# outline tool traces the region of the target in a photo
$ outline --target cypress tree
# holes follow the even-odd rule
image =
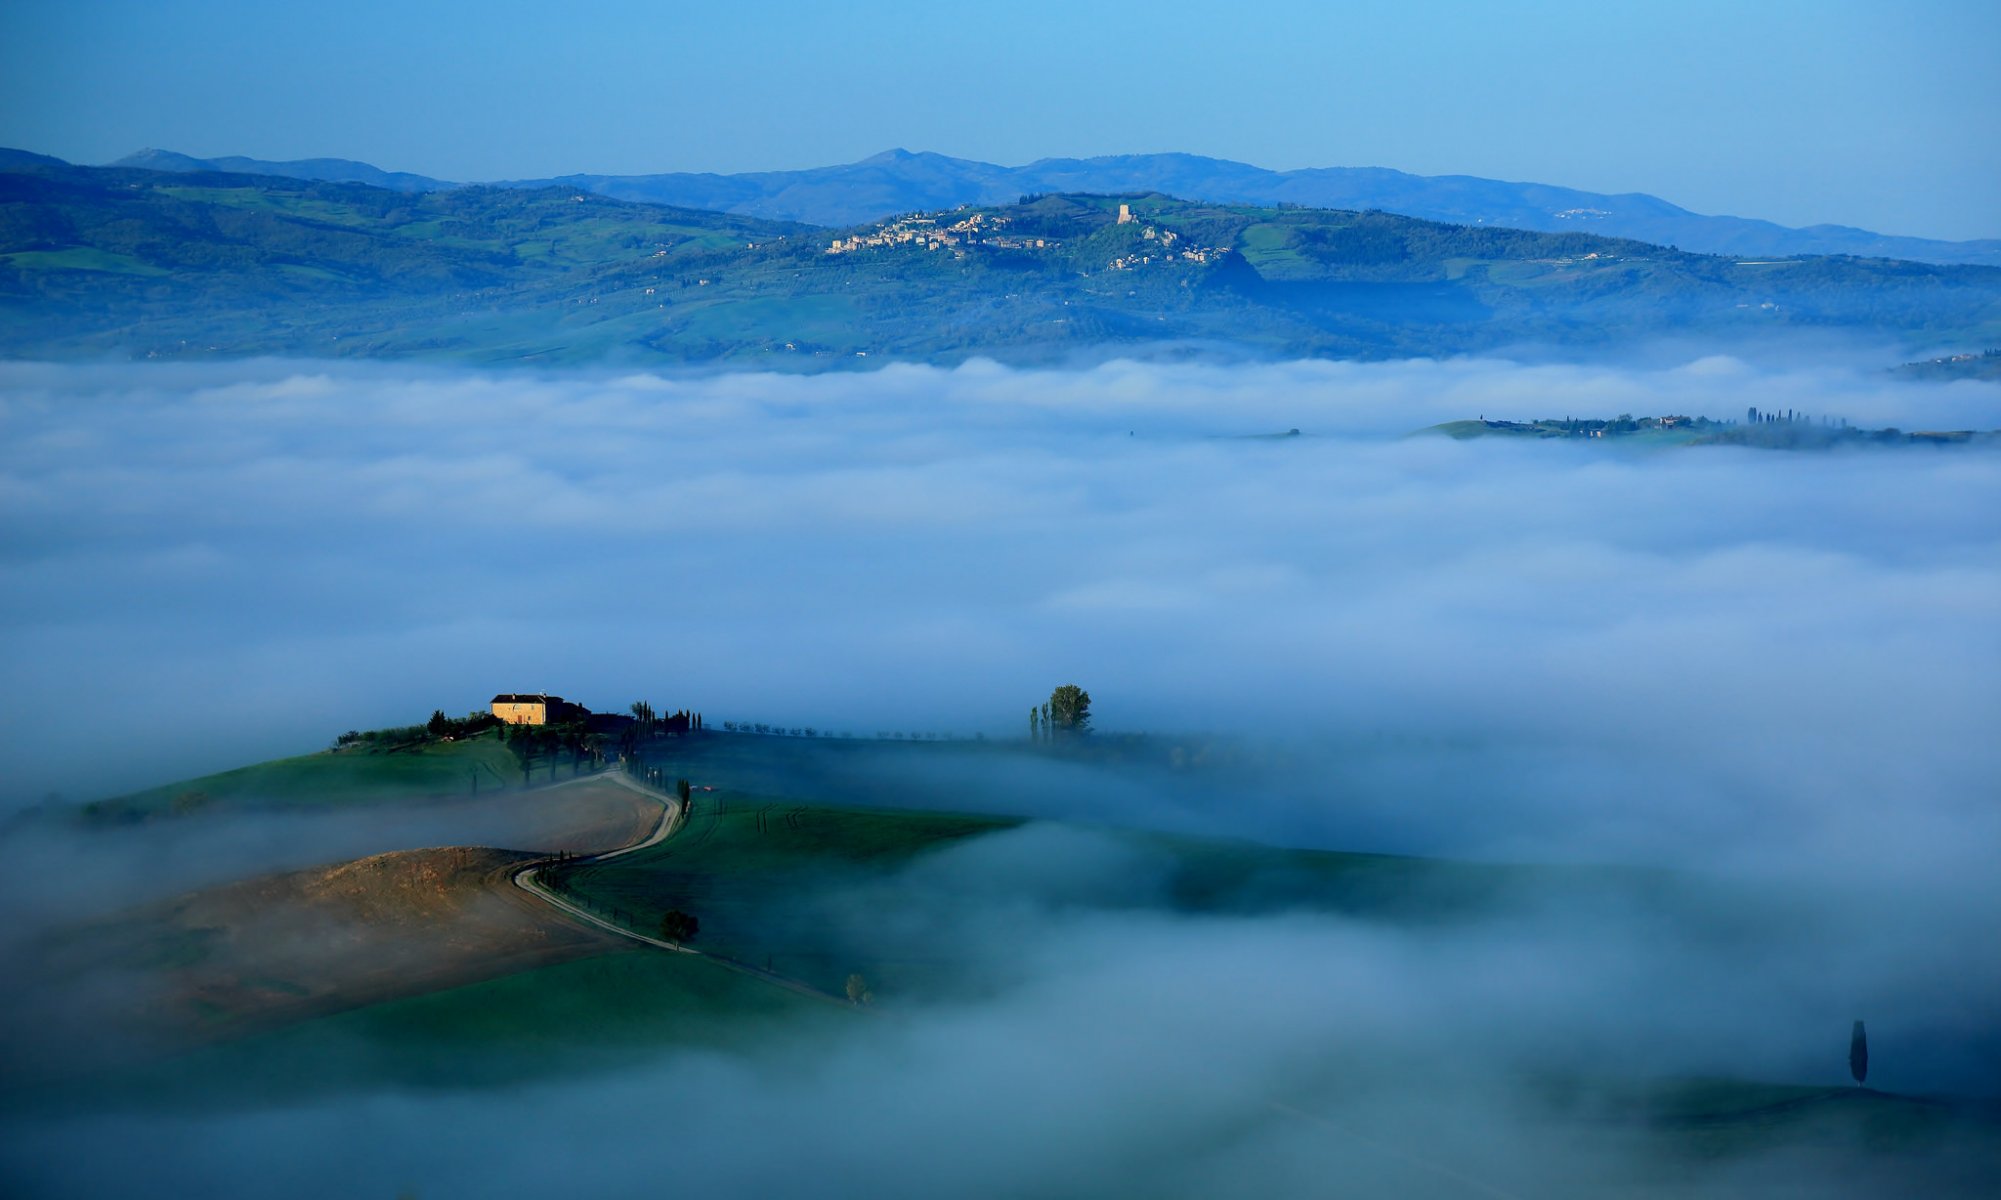
[[[1852,1075],[1858,1086],[1865,1083],[1868,1071],[1868,1049],[1864,1022],[1858,1019],[1853,1023],[1849,1056],[1849,1063]]]

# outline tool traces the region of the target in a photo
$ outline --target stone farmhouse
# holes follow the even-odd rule
[[[491,713],[506,723],[520,725],[540,725],[582,720],[590,715],[587,708],[547,694],[527,694],[506,693],[496,695],[491,702]]]

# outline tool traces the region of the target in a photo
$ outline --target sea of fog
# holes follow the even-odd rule
[[[1511,911],[1424,938],[1312,915],[1187,920],[1060,901],[1117,863],[1092,834],[1038,826],[978,843],[950,868],[1019,904],[964,937],[1015,970],[998,998],[943,1006],[766,1057],[684,1054],[637,1062],[628,1074],[445,1097],[378,1094],[259,1113],[109,1117],[12,1130],[0,1162],[29,1192],[119,1192],[137,1179],[224,1194],[462,1193],[675,1184],[706,1194],[1219,1194],[1311,1190],[1336,1174],[1385,1195],[1534,1194],[1548,1164],[1618,1173],[1560,1138],[1514,1080],[1533,1061],[1840,1083],[1849,1019],[1870,1017],[1885,1088],[2001,1093],[2001,875],[1991,864],[2001,840],[2001,453],[1963,446],[1804,453],[1405,436],[1447,419],[1685,414],[1737,419],[1751,406],[1909,429],[2001,429],[2001,386],[1913,384],[1849,367],[1762,367],[1715,357],[1629,368],[1479,361],[1223,366],[1116,363],[1075,371],[901,367],[837,376],[534,374],[287,362],[154,367],[0,364],[0,678],[7,703],[6,807],[84,799],[325,745],[334,734],[477,708],[495,691],[544,690],[614,711],[639,698],[723,721],[1012,737],[1056,683],[1083,684],[1103,730],[1219,735],[1273,750],[1223,796],[1066,765],[976,781],[941,775],[940,800],[1092,825],[1152,825],[1286,843],[1519,861],[1637,863],[1710,874],[1783,914],[1717,935],[1648,913]],[[1445,1141],[1440,1161],[1413,1168],[1394,1148],[1419,1135]],[[1348,1063],[1365,1106],[1322,1090],[1331,1061]],[[1309,1118],[1270,1108],[1272,1097],[1311,1096]]]

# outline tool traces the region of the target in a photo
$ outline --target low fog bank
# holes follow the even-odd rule
[[[1796,455],[1720,449],[1637,454],[1597,446],[1401,440],[1404,431],[1455,417],[1687,412],[1732,417],[1752,405],[1912,427],[2001,427],[2001,388],[1909,385],[1846,369],[1763,371],[1726,358],[1642,371],[1473,361],[1220,367],[1111,364],[1083,372],[894,368],[864,376],[540,377],[277,364],[166,368],[0,366],[4,679],[14,746],[7,800],[81,799],[322,744],[337,731],[471,709],[496,690],[547,689],[608,709],[641,696],[726,717],[837,729],[1018,733],[1023,708],[1070,679],[1089,687],[1107,728],[1351,737],[1484,738],[1565,760],[1579,748],[1737,745],[1741,764],[1707,789],[1763,789],[1810,769],[1851,791],[1957,791],[1994,770],[1981,733],[1992,727],[2000,462],[1983,452]],[[1298,427],[1297,440],[1234,440]]]
[[[527,375],[290,363],[155,367],[0,366],[0,683],[9,699],[5,806],[83,799],[324,745],[336,733],[475,708],[498,690],[548,690],[605,710],[632,702],[821,730],[1023,735],[1027,708],[1067,681],[1089,689],[1100,726],[1255,748],[1200,771],[881,752],[882,798],[1318,846],[1526,861],[1646,863],[1726,877],[1798,913],[1799,974],[1830,999],[1801,1029],[1942,997],[1915,1025],[1964,1033],[2001,997],[1980,932],[2001,917],[1993,780],[2001,777],[2001,455],[1977,448],[1788,453],[1402,437],[1440,420],[1788,410],[1908,429],[2001,428],[2001,387],[1903,384],[1877,371],[1704,358],[1621,368],[1479,361],[1178,366],[1114,363],[1077,371],[904,368],[848,377]],[[84,887],[50,888],[58,901],[144,871],[146,847],[166,847],[171,864],[128,895],[215,878],[238,864],[304,865],[431,834],[411,826],[163,824],[86,848],[30,848]],[[4,898],[13,913],[47,909],[31,885]],[[1829,945],[1861,946],[1851,971]],[[1162,958],[1199,979],[1202,959]],[[1018,1040],[1001,1021],[986,1044]]]
[[[1976,448],[1811,453],[1403,438],[1449,418],[1684,413],[1734,418],[1751,406],[1911,428],[2001,427],[2001,387],[1904,384],[1880,372],[1707,358],[1631,369],[1472,360],[1219,366],[1114,363],[1079,371],[896,367],[856,377],[531,375],[286,363],[153,367],[1,365],[0,681],[10,699],[6,805],[78,800],[323,745],[334,733],[472,709],[498,690],[545,689],[609,710],[634,700],[789,726],[1021,736],[1027,708],[1063,681],[1089,688],[1101,726],[1277,746],[1221,782],[1062,767],[938,780],[945,801],[1084,821],[1153,824],[1299,844],[1541,860],[1613,859],[1900,880],[1967,880],[1994,834],[2001,709],[2001,455]]]
[[[547,689],[604,709],[633,701],[819,730],[1024,734],[1027,707],[1064,681],[1088,687],[1102,727],[1172,735],[1185,759],[1105,762],[953,745],[859,747],[829,787],[879,803],[937,803],[1048,819],[923,858],[893,880],[815,898],[814,916],[858,946],[891,934],[954,944],[971,987],[932,999],[891,995],[839,1036],[726,1053],[642,1054],[622,1073],[568,1078],[561,1057],[513,1090],[368,1091],[255,1111],[12,1119],[0,1128],[0,1173],[19,1194],[395,1195],[690,1190],[705,1194],[1477,1194],[1977,1194],[1997,1151],[1991,1121],[1908,1156],[1870,1153],[1845,1125],[1815,1143],[1759,1131],[1739,1155],[1709,1156],[1697,1133],[1638,1137],[1624,1087],[1687,1074],[1844,1086],[1849,1021],[1870,1021],[1873,1084],[1892,1092],[2001,1093],[1997,778],[2001,780],[2001,455],[1975,449],[1805,454],[1402,438],[1442,419],[1795,410],[1905,428],[2001,428],[2001,388],[1907,385],[1865,371],[1705,360],[1629,369],[1483,362],[1100,367],[1074,372],[898,368],[858,377],[507,376],[279,363],[157,369],[0,366],[0,613],[13,805],[89,796],[320,745],[335,732],[473,708],[497,690]],[[1179,917],[1144,901],[1162,866],[1132,843],[1075,823],[1517,862],[1666,867],[1585,905],[1525,891],[1478,913],[1407,926],[1295,909]],[[196,817],[64,844],[16,841],[9,913],[41,917],[263,863],[292,866],[433,836],[437,810],[362,819]]]
[[[1321,1192],[1419,1196],[1666,1195],[1880,1195],[1886,1188],[1971,1197],[1996,1158],[1991,1123],[1898,1151],[1866,1150],[1844,1126],[1820,1134],[1759,1122],[1733,1153],[1712,1156],[1688,1130],[1647,1133],[1637,1089],[1662,1076],[1715,1073],[1842,1085],[1850,996],[1775,987],[1787,966],[1759,960],[1760,945],[1721,946],[1709,932],[1657,927],[1634,913],[1514,910],[1421,933],[1316,915],[1183,919],[1092,904],[1109,848],[1083,833],[1027,829],[982,840],[910,869],[1007,887],[1021,879],[1017,859],[1031,850],[1043,883],[957,930],[969,957],[1008,963],[1010,983],[965,1003],[891,1003],[811,1042],[778,1038],[757,1053],[644,1055],[620,1073],[565,1079],[560,1055],[517,1088],[494,1092],[379,1091],[256,1111],[19,1120],[0,1133],[0,1162],[22,1195],[113,1195],[144,1189],[217,1195],[483,1195],[519,1191],[871,1196],[1074,1194],[1179,1196]],[[1899,1087],[1904,1049],[1892,1024],[1878,1034],[1884,1087]]]

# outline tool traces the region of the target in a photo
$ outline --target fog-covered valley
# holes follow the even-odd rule
[[[2001,429],[2001,386],[1909,384],[1877,371],[1668,354],[1643,366],[1445,362],[1107,365],[1071,371],[900,367],[842,376],[477,373],[297,362],[142,367],[0,364],[0,679],[8,698],[9,912],[36,926],[228,878],[516,828],[442,807],[348,814],[238,813],[82,834],[51,818],[78,802],[323,746],[336,734],[480,708],[496,691],[545,690],[614,712],[639,697],[725,719],[849,734],[863,743],[817,777],[827,800],[1029,817],[816,899],[815,919],[856,935],[909,921],[956,945],[976,986],[919,1001],[884,994],[875,1020],[767,1034],[753,1047],[637,1048],[617,1069],[548,1066],[505,1087],[384,1085],[166,1115],[143,1104],[6,1117],[0,1163],[26,1194],[106,1194],[149,1186],[235,1195],[482,1194],[506,1188],[897,1195],[1306,1192],[1417,1195],[1754,1194],[1777,1185],[1876,1195],[1893,1179],[1969,1196],[1996,1152],[1991,1121],[1880,1154],[1834,1137],[1664,1152],[1621,1123],[1620,1089],[1691,1077],[1810,1087],[1845,1084],[1849,1022],[1868,1018],[1882,1092],[1979,1107],[2001,1093],[1997,778],[2001,780],[2001,455],[1984,446],[1799,451],[1405,436],[1449,419],[1798,412],[1902,429]],[[1407,924],[1307,906],[1191,913],[1160,901],[1163,864],[1120,838],[1127,831],[1627,874],[1588,906],[1510,891],[1485,910]],[[1128,762],[1016,753],[1029,707],[1069,681],[1088,687],[1099,737],[1152,733],[1212,757]]]
[[[641,694],[727,717],[836,730],[1019,733],[1021,712],[1060,676],[1086,684],[1108,729],[1309,735],[1504,736],[1516,743],[1650,744],[1658,724],[1713,746],[1755,743],[1780,771],[1955,771],[1958,756],[1916,752],[1979,742],[1992,582],[1994,459],[1981,453],[1789,455],[1712,448],[1638,455],[1582,443],[1462,444],[1400,435],[1454,417],[1797,410],[1913,429],[2001,427],[1993,386],[1907,386],[1861,370],[1759,370],[1730,359],[1640,370],[1470,361],[1214,368],[1113,365],[1081,372],[903,368],[843,377],[485,374],[281,363],[163,368],[5,366],[6,673],[22,755],[6,788],[15,806],[57,791],[75,800],[324,745],[335,733],[474,708],[497,690],[548,689],[609,709]],[[1236,440],[1298,428],[1298,440]]]

